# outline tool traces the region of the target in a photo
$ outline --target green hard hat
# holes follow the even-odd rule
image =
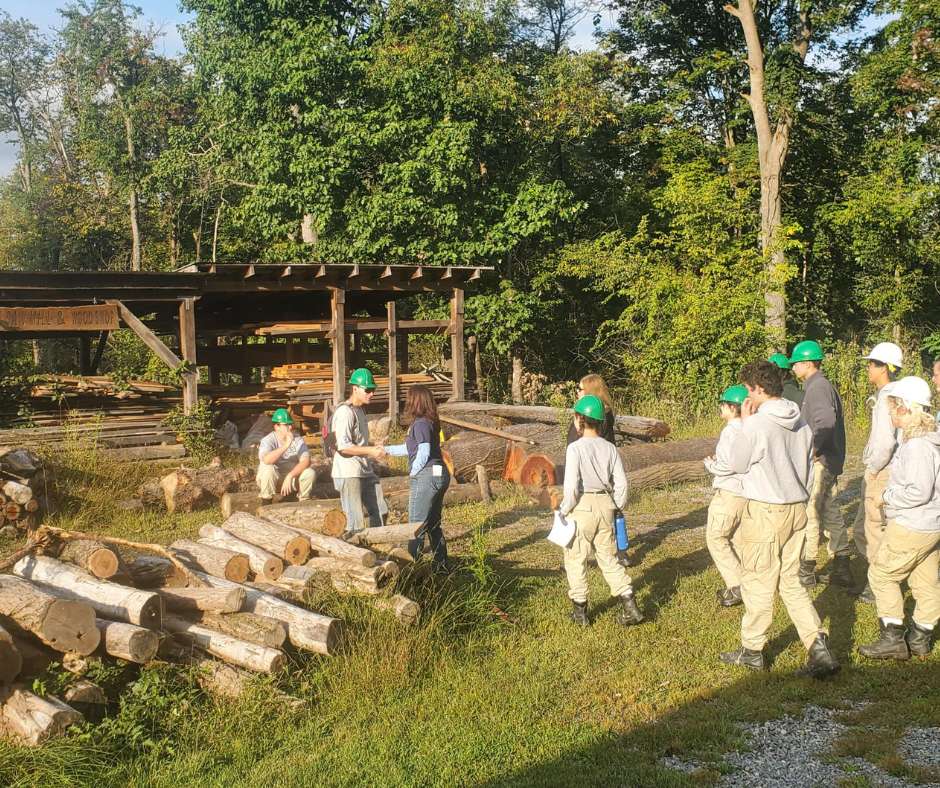
[[[274,424],[293,424],[293,421],[287,409],[283,408],[279,408],[274,411],[271,419]]]
[[[361,387],[367,389],[376,389],[376,384],[371,371],[366,368],[358,368],[353,371],[349,379],[349,384]]]
[[[724,390],[719,399],[720,402],[741,405],[749,395],[747,388],[743,385],[737,384],[729,387]]]
[[[597,397],[593,395],[585,395],[578,400],[574,407],[574,412],[598,421],[603,421],[605,417],[605,409],[602,401]]]
[[[778,352],[771,355],[768,359],[768,361],[783,370],[789,370],[791,367],[790,359],[783,353]]]
[[[812,340],[806,340],[797,344],[793,349],[789,361],[791,365],[803,361],[822,361],[824,357],[823,351],[818,343]]]

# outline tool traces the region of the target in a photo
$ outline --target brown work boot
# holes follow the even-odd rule
[[[879,621],[880,629],[880,635],[879,639],[871,643],[859,646],[859,654],[872,659],[884,659],[907,660],[911,656],[906,639],[904,625],[890,624]]]
[[[911,654],[915,656],[928,656],[932,649],[932,642],[933,630],[920,626],[913,621],[911,627],[906,636],[906,641]]]

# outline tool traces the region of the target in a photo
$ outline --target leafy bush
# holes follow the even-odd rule
[[[181,405],[173,408],[164,420],[165,424],[175,430],[193,461],[199,464],[206,464],[217,454],[220,449],[213,424],[214,415],[210,407],[208,399],[203,398],[198,401],[196,406],[191,414],[185,414]]]

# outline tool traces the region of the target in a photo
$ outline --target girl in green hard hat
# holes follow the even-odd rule
[[[562,515],[575,521],[576,530],[572,541],[564,550],[564,564],[569,584],[569,597],[572,603],[571,621],[581,626],[589,626],[587,610],[588,598],[587,568],[588,560],[593,553],[613,596],[621,600],[620,622],[626,626],[643,622],[643,616],[635,602],[631,580],[617,558],[617,547],[614,529],[614,517],[617,510],[624,511],[627,499],[627,479],[621,458],[614,445],[601,437],[605,416],[604,403],[595,395],[586,395],[579,399],[574,408],[580,438],[567,446],[564,479],[564,495],[559,510]]]
[[[741,408],[748,395],[746,387],[742,385],[734,385],[724,390],[719,399],[720,416],[726,422],[717,444],[714,456],[704,458],[705,469],[714,476],[712,485],[716,492],[709,506],[706,530],[706,545],[726,586],[716,591],[719,604],[729,607],[743,603],[740,588],[741,562],[734,542],[746,503],[740,476],[732,470],[731,448],[741,429]]]

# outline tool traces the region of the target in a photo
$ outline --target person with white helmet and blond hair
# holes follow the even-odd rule
[[[940,438],[934,417],[930,412],[931,394],[928,382],[911,375],[895,382],[888,395],[888,406],[893,424],[901,433],[902,441],[891,462],[888,483],[883,495],[887,524],[868,571],[868,580],[875,597],[881,635],[876,641],[859,647],[861,655],[876,659],[908,659],[910,655],[927,656],[931,650],[933,631],[940,616],[940,581],[938,577],[940,534]],[[906,580],[916,602],[910,629],[905,631],[904,597],[900,587]]]
[[[882,502],[882,496],[888,480],[888,467],[898,446],[898,435],[891,418],[888,405],[888,398],[892,384],[903,365],[903,352],[899,346],[890,342],[883,342],[874,346],[870,353],[862,358],[867,362],[867,373],[869,381],[875,388],[875,396],[868,401],[872,404],[871,426],[868,439],[862,455],[864,472],[859,505],[853,525],[853,535],[856,551],[867,566],[877,551],[886,523]],[[867,582],[858,597],[861,602],[874,603],[874,597]]]

